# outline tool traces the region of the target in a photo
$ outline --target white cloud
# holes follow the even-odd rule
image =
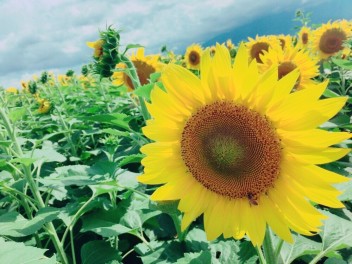
[[[6,87],[12,85],[18,85],[20,80],[35,73],[39,74],[41,71],[55,69],[68,69],[91,61],[92,50],[86,46],[86,42],[96,40],[99,36],[99,31],[110,25],[123,30],[121,34],[122,44],[137,43],[144,45],[150,53],[159,51],[161,46],[165,44],[172,49],[179,49],[180,53],[186,46],[194,42],[202,42],[237,26],[245,24],[252,20],[261,16],[286,10],[301,4],[296,0],[281,1],[279,6],[277,0],[264,0],[260,1],[252,0],[206,0],[202,1],[190,0],[171,0],[167,1],[153,0],[106,1],[80,0],[76,1],[60,0],[30,0],[26,1],[16,0],[1,0],[0,5],[1,14],[0,19],[1,28],[0,35],[0,85]],[[313,0],[301,0],[301,3],[313,3]]]

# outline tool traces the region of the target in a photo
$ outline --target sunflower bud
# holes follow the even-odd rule
[[[37,85],[35,81],[31,80],[28,84],[29,92],[34,95],[35,94],[37,93]]]
[[[101,52],[98,57],[94,56],[95,63],[94,66],[94,72],[104,77],[109,77],[113,74],[112,70],[115,69],[116,63],[120,62],[118,50],[120,39],[119,31],[117,31],[109,26],[106,31],[102,31],[100,34]]]

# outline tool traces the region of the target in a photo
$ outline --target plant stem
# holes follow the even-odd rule
[[[137,87],[141,86],[140,81],[138,76],[137,71],[133,64],[127,57],[123,55],[122,58],[122,60],[126,65],[129,70],[130,76],[134,89],[139,88]],[[139,96],[139,99],[141,110],[142,115],[145,121],[149,119],[150,119],[150,115],[148,111],[145,103],[143,98]]]
[[[255,247],[255,248],[257,252],[259,258],[260,264],[267,264],[266,260],[260,247],[258,246]]]
[[[17,139],[16,134],[15,127],[11,123],[6,114],[3,108],[0,108],[0,116],[4,122],[4,126],[14,146],[16,152],[19,156],[18,158],[24,157],[24,154],[20,145]],[[42,198],[38,188],[33,178],[31,173],[30,166],[22,164],[22,168],[24,173],[24,177],[27,182],[37,204],[39,209],[46,208]],[[61,259],[62,263],[66,264],[68,261],[66,254],[59,239],[54,226],[50,221],[46,226],[46,228],[50,237],[53,242],[56,249]]]
[[[267,227],[265,236],[263,245],[263,249],[266,261],[271,264],[272,263],[277,263],[276,255],[275,254],[271,237],[271,233],[269,228]]]

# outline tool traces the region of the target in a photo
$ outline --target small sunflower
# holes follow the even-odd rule
[[[46,99],[38,98],[39,107],[38,110],[39,113],[44,114],[49,112],[51,108],[51,103]]]
[[[202,47],[198,44],[193,44],[186,49],[185,58],[186,66],[188,69],[199,70],[201,62],[201,57],[203,52]]]
[[[279,41],[280,45],[283,50],[288,49],[289,49],[294,46],[293,45],[292,36],[290,35],[285,35],[281,34],[277,36],[276,36]]]
[[[267,51],[270,49],[268,48],[278,49],[280,48],[280,44],[279,40],[275,37],[271,36],[256,36],[256,38],[255,39],[248,37],[249,41],[245,44],[249,50],[250,58],[250,60],[256,59],[257,63],[262,63],[260,56],[265,52],[263,51]]]
[[[225,44],[226,44],[226,46],[228,49],[230,51],[235,48],[235,45],[233,44],[231,39],[228,39]]]
[[[297,42],[297,46],[298,46],[304,49],[308,49],[311,41],[312,41],[312,31],[309,27],[303,26],[298,33]]]
[[[95,49],[94,50],[94,52],[93,57],[98,58],[100,58],[101,57],[103,53],[103,49],[102,46],[104,42],[102,41],[104,40],[99,40],[92,42],[88,42],[86,43],[88,47]]]
[[[261,57],[263,63],[259,65],[259,69],[263,72],[265,72],[274,67],[277,71],[279,80],[291,72],[297,69],[299,73],[299,76],[296,83],[294,88],[298,90],[303,88],[312,87],[309,85],[313,84],[312,78],[316,77],[319,73],[318,64],[318,60],[307,54],[305,50],[300,49],[298,46],[294,47],[287,46],[285,50],[279,49],[275,50],[270,48],[269,51],[264,53]]]
[[[202,57],[200,79],[188,70],[176,65],[169,64],[164,70],[161,79],[167,91],[157,88],[151,91],[151,104],[146,105],[153,117],[143,129],[144,134],[155,142],[143,146],[141,150],[146,156],[142,161],[144,168],[144,175],[139,176],[139,181],[148,184],[163,184],[152,194],[151,199],[156,201],[179,200],[178,209],[183,212],[181,228],[185,230],[193,220],[203,214],[205,231],[209,240],[213,240],[222,234],[226,238],[232,237],[240,239],[247,235],[255,246],[262,244],[267,224],[277,234],[286,241],[292,242],[291,230],[304,235],[312,235],[317,232],[326,216],[320,213],[309,201],[337,208],[344,206],[337,198],[340,194],[331,184],[345,182],[347,178],[321,168],[316,165],[332,162],[346,155],[350,149],[329,147],[351,137],[349,133],[334,133],[315,128],[335,115],[345,103],[347,98],[318,99],[326,88],[327,82],[323,83],[312,89],[306,89],[290,93],[298,77],[297,72],[293,72],[278,80],[275,71],[262,75],[257,72],[257,63],[254,59],[249,65],[249,54],[247,49],[241,44],[233,65],[227,47],[218,45],[213,58],[207,49]]]
[[[131,55],[130,59],[134,65],[136,69],[141,85],[149,84],[149,78],[152,73],[158,72],[163,68],[163,64],[159,62],[159,55],[152,55],[144,56],[144,48],[139,48],[136,53]],[[134,88],[132,82],[129,76],[122,70],[127,68],[124,63],[120,63],[116,65],[116,68],[120,70],[113,73],[112,78],[112,83],[115,85],[121,85],[123,84],[127,86],[129,91],[132,91]]]
[[[345,20],[330,22],[324,24],[320,27],[314,31],[314,42],[313,47],[321,59],[325,59],[334,55],[340,51],[344,50],[344,45],[343,47],[345,41],[352,36],[352,27],[350,23]]]
[[[14,87],[10,87],[6,89],[6,92],[9,93],[17,94],[18,93],[18,89]]]

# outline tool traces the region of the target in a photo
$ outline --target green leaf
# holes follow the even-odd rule
[[[57,263],[55,256],[48,258],[43,254],[48,250],[44,249],[40,249],[35,247],[30,246],[26,246],[22,243],[17,242],[7,241],[0,237],[0,263],[23,264],[23,263],[34,264],[53,264]]]
[[[115,129],[109,128],[105,128],[107,129],[103,129],[102,132],[117,136],[121,136],[124,137],[129,136],[129,133],[124,131],[120,131]]]
[[[144,157],[146,155],[142,154],[133,154],[128,156],[127,156],[122,159],[119,163],[119,164],[117,165],[121,167],[131,163],[140,163],[140,162]]]
[[[183,258],[178,259],[176,263],[177,264],[183,264],[187,263],[192,264],[211,264],[212,262],[212,257],[210,252],[208,251],[202,251],[204,252],[190,253],[185,253]]]
[[[36,160],[37,159],[29,158],[14,158],[16,159],[12,159],[11,162],[12,163],[20,163],[26,165],[24,166],[29,166],[33,164]]]
[[[139,44],[128,44],[126,47],[124,52],[122,53],[125,54],[129,49],[138,48],[145,47]]]
[[[294,244],[290,244],[284,243],[281,250],[280,255],[283,260],[283,263],[286,264],[292,263],[292,261],[301,256],[314,254],[313,255],[320,253],[319,252],[322,244],[307,238],[300,235],[294,235]]]
[[[139,184],[137,180],[137,176],[141,175],[139,173],[135,173],[128,171],[126,171],[121,174],[117,176],[117,179],[118,183],[121,187],[125,187],[133,189],[135,189]]]
[[[10,114],[9,112],[9,117],[12,122],[15,122],[22,119],[22,118],[26,113],[26,108],[22,107],[23,108],[15,108],[11,109]]]
[[[111,247],[109,243],[104,241],[94,240],[96,241],[91,241],[83,245],[81,249],[81,254],[82,264],[88,264],[105,263],[116,260],[119,261],[122,261],[119,251]]]
[[[51,141],[45,141],[44,143],[43,141],[42,149],[36,149],[34,150],[31,158],[33,158],[37,160],[42,160],[45,162],[62,162],[66,161],[66,157],[59,153],[55,150],[53,145]]]
[[[90,173],[90,167],[85,165],[71,165],[69,166],[64,166],[55,168],[55,172],[51,174],[47,177],[38,179],[37,180],[46,186],[58,186],[56,185],[67,186],[72,185],[83,186],[91,184],[95,184],[106,178],[100,175],[95,175]]]
[[[343,193],[339,196],[339,200],[342,201],[351,201],[352,199],[352,182],[350,179],[350,181],[343,183],[337,184],[335,185],[337,189],[343,191]]]
[[[283,259],[285,264],[290,263],[297,258],[301,256],[308,255],[315,255],[314,259],[315,263],[320,260],[324,257],[329,256],[336,257],[337,251],[342,249],[347,248],[352,246],[352,222],[346,220],[328,212],[324,211],[322,212],[330,217],[325,221],[321,231],[318,235],[321,237],[322,243],[317,242],[304,237],[299,235],[295,237],[295,243],[291,245],[284,243],[283,247],[281,251],[281,256]]]
[[[37,214],[33,219],[29,220],[26,219],[21,215],[16,212],[10,212],[1,216],[0,219],[0,234],[9,236],[18,237],[27,236],[33,234],[43,227],[43,225],[47,223],[56,219],[59,213],[59,209],[50,207],[46,207],[48,208],[43,208],[39,210]]]
[[[120,188],[120,187],[115,180],[109,180],[111,181],[107,181],[96,183],[98,184],[93,184],[89,185],[89,188],[91,188],[95,196],[99,196],[99,195],[111,192],[117,192]]]
[[[188,232],[185,238],[185,242],[188,249],[192,251],[198,252],[199,251],[207,250],[209,246],[209,244],[207,240],[205,231],[201,229],[197,228],[194,228]]]
[[[333,63],[342,68],[348,70],[352,70],[352,61],[346,60],[341,59],[331,58]]]
[[[134,94],[143,98],[147,100],[148,101],[150,101],[150,94],[153,88],[154,88],[154,84],[152,83],[150,84],[148,84],[141,86],[134,90]]]
[[[128,123],[130,121],[131,117],[128,116],[128,115],[120,113],[114,113],[110,114],[103,114],[91,116],[81,117],[82,120],[87,120],[94,121],[98,122],[105,123],[112,125],[128,130],[130,130]]]
[[[140,244],[135,247],[136,251],[143,253],[144,253],[142,257],[141,258],[143,263],[173,263],[178,262],[176,261],[184,256],[182,247],[180,243],[175,241],[168,241],[160,243],[156,241],[152,241],[148,244],[153,248],[153,251],[148,248],[145,244]]]
[[[216,243],[211,243],[210,247],[212,255],[212,263],[226,263],[253,264],[257,263],[258,258],[255,250],[251,243],[247,241],[243,242],[236,241],[232,240],[226,241],[220,241]]]
[[[82,217],[82,227],[81,232],[85,232],[90,231],[94,232],[104,237],[117,236],[121,234],[130,232],[131,228],[124,226],[120,223],[122,217],[126,212],[127,209],[122,207],[119,203],[117,208],[109,210],[105,210],[101,209],[93,212]]]

